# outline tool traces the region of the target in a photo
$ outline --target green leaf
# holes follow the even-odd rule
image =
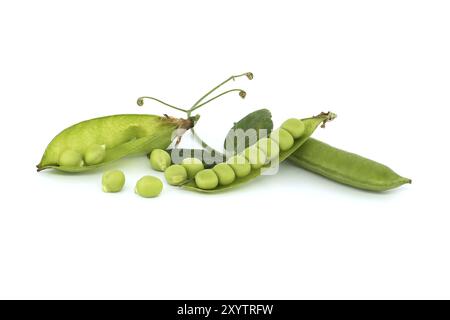
[[[234,124],[232,128],[229,131],[225,139],[224,144],[224,148],[229,152],[237,153],[241,152],[246,148],[253,144],[258,140],[265,137],[270,133],[273,128],[273,124],[271,112],[267,109],[261,109],[253,112],[249,114]],[[240,129],[248,133],[248,137],[246,134],[245,145],[238,145],[239,139],[235,136],[236,130]]]

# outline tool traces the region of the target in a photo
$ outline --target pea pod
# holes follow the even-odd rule
[[[410,179],[400,176],[387,166],[361,156],[335,148],[316,139],[310,138],[297,150],[288,159],[298,166],[307,170],[314,172],[330,179],[356,188],[373,191],[384,191],[395,188],[407,183],[411,183]]]
[[[173,140],[175,130],[180,129],[181,133],[193,127],[195,122],[199,118],[179,119],[167,116],[128,114],[96,118],[78,123],[64,130],[55,137],[47,147],[41,160],[37,167],[39,171],[50,168],[68,172],[80,172],[97,168],[132,154],[147,153],[154,149],[166,149]],[[60,158],[69,150],[76,154],[85,155],[87,150],[97,144],[105,147],[103,159],[100,163],[89,165],[82,163],[73,166],[70,162],[64,162],[70,165],[61,165]]]
[[[316,116],[309,118],[301,119],[305,126],[304,134],[300,138],[295,140],[293,145],[288,150],[280,151],[278,159],[280,163],[287,158],[299,148],[313,133],[321,123],[324,128],[325,123],[334,119],[336,115],[330,112],[326,113],[322,113]],[[231,184],[225,185],[220,185],[213,189],[202,189],[197,186],[195,182],[191,180],[186,183],[182,185],[182,188],[193,191],[208,193],[214,193],[231,189],[241,185],[250,181],[261,175],[262,171],[269,167],[266,165],[261,168],[256,169],[254,168],[251,169],[249,174],[245,176],[241,177],[237,177]]]

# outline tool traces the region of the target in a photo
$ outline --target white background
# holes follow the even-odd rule
[[[190,1],[9,1],[0,3],[0,105],[1,111],[0,298],[296,298],[450,298],[450,239],[448,122],[450,117],[450,9],[447,1]],[[335,183],[284,163],[278,176],[262,177],[232,192],[206,196],[166,186],[159,199],[144,199],[133,194],[134,181],[151,171],[145,157],[130,158],[114,165],[127,173],[126,188],[119,194],[101,193],[101,171],[71,176],[54,172],[35,173],[35,167],[51,137],[69,125],[92,117],[120,113],[168,113],[179,117],[183,114],[149,102],[140,110],[135,103],[137,96],[153,95],[186,108],[203,93],[228,76],[247,71],[255,73],[254,81],[240,79],[227,88],[240,87],[248,92],[247,100],[232,94],[198,111],[203,116],[196,129],[205,139],[218,148],[231,124],[249,112],[265,106],[272,110],[275,126],[288,117],[307,117],[329,109],[340,116],[325,129],[318,129],[315,136],[329,143],[385,163],[402,175],[412,178],[414,183],[384,194],[364,192]]]

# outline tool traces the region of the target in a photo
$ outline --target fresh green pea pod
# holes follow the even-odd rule
[[[384,191],[395,188],[407,183],[411,183],[410,179],[402,177],[386,166],[374,161],[346,151],[340,150],[318,140],[310,138],[297,150],[288,159],[298,166],[307,170],[314,172],[330,179],[356,188],[373,191]]]
[[[97,118],[81,122],[70,127],[64,130],[55,137],[47,147],[41,160],[37,167],[39,171],[50,168],[68,172],[80,172],[100,167],[124,157],[133,154],[147,153],[154,149],[166,149],[170,144],[175,136],[175,129],[179,134],[193,127],[199,116],[187,119],[179,119],[167,116],[128,114],[123,115],[116,115]],[[90,165],[73,166],[69,165],[59,165],[60,157],[65,151],[70,150],[85,155],[86,151],[93,145],[105,145],[105,154],[101,163]]]
[[[287,150],[283,151],[280,151],[278,159],[280,163],[287,158],[299,148],[300,148],[305,141],[309,138],[321,123],[323,128],[327,122],[332,120],[337,116],[329,111],[328,113],[322,113],[316,116],[310,118],[302,119],[302,120],[305,125],[305,130],[302,136],[298,139],[296,139],[293,146]],[[243,177],[237,178],[230,184],[226,185],[220,185],[213,189],[208,190],[199,188],[194,181],[191,180],[186,183],[182,185],[182,188],[193,191],[208,193],[215,193],[231,189],[241,185],[250,181],[261,175],[262,170],[266,169],[270,165],[266,165],[261,168],[256,169],[252,168],[249,174]]]

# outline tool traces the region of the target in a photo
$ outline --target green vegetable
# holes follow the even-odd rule
[[[163,184],[162,184],[161,180],[156,177],[147,175],[143,177],[137,181],[135,189],[136,194],[140,195],[141,197],[150,198],[157,197],[161,192],[163,188]]]
[[[59,163],[64,166],[68,166],[76,168],[81,168],[84,164],[82,156],[79,152],[70,149],[68,150],[63,151],[59,157]]]
[[[198,172],[204,169],[204,165],[203,165],[202,161],[196,158],[185,158],[181,163],[184,168],[186,169],[188,176],[189,179],[193,179]]]
[[[162,117],[154,115],[131,115],[117,115],[87,120],[72,126],[64,130],[53,139],[46,149],[41,161],[37,167],[39,171],[49,168],[70,172],[78,172],[96,168],[132,154],[148,153],[154,149],[166,149],[172,141],[172,135],[176,129],[187,129],[192,128],[197,118],[183,119],[178,119],[166,116]],[[72,161],[66,162],[65,150],[72,150],[84,155],[92,145],[104,145],[106,149],[106,153],[102,162],[97,164],[82,166]]]
[[[149,157],[151,167],[155,170],[158,171],[164,172],[171,164],[171,158],[169,154],[169,153],[164,150],[160,149],[154,149],[150,154],[150,159]]]
[[[231,166],[231,167],[235,173],[236,177],[241,178],[246,176],[250,173],[251,169],[251,165],[245,157],[241,155],[237,155],[232,157],[226,162]]]
[[[277,142],[281,151],[285,151],[289,149],[293,146],[294,142],[294,139],[292,135],[287,131],[281,128],[275,130],[271,133],[270,138]]]
[[[244,150],[244,155],[251,165],[252,169],[257,169],[261,168],[265,163],[266,165],[267,158],[264,152],[256,145],[253,145]]]
[[[125,176],[122,171],[118,170],[111,170],[104,173],[102,179],[102,187],[104,192],[117,192],[121,191],[124,185],[125,181]]]
[[[195,182],[199,188],[207,190],[214,189],[219,183],[218,177],[215,172],[211,169],[206,169],[199,171],[195,176]]]
[[[284,121],[280,128],[282,128],[290,133],[294,139],[297,139],[301,137],[305,130],[305,126],[303,122],[300,120],[295,118],[291,118],[285,121]]]
[[[278,145],[273,139],[269,138],[263,138],[257,142],[257,146],[266,156],[267,161],[269,161],[275,158],[279,155],[280,149]]]
[[[225,163],[219,163],[213,167],[213,169],[217,176],[219,180],[219,184],[223,186],[229,185],[230,184],[236,179],[236,175],[234,171],[231,166]]]
[[[104,160],[106,152],[106,148],[105,145],[94,144],[87,148],[87,149],[85,153],[84,159],[87,165],[93,165],[101,163]]]
[[[411,183],[410,179],[400,176],[391,169],[384,165],[358,155],[335,148],[316,139],[310,138],[295,152],[288,159],[298,166],[307,170],[317,173],[330,179],[356,188],[374,191],[383,191],[395,188],[407,183]]]
[[[334,119],[336,116],[335,114],[328,112],[330,113],[322,113],[318,115],[311,118],[303,119],[305,127],[305,131],[301,138],[295,140],[294,145],[288,150],[279,152],[278,162],[282,162],[283,161],[298,149],[312,134],[318,126],[322,124],[322,127],[324,127],[325,123]],[[182,188],[189,190],[203,192],[213,193],[232,189],[237,187],[252,180],[261,175],[261,171],[269,167],[269,163],[261,168],[257,169],[251,169],[251,166],[249,165],[251,170],[248,175],[242,176],[238,176],[231,184],[225,185],[220,185],[213,189],[209,190],[205,190],[200,188],[196,185],[195,181],[190,181],[187,183],[182,185]],[[261,144],[260,141],[268,138],[262,138],[258,143],[258,148],[261,145],[268,145],[267,140],[266,143]]]
[[[172,165],[168,167],[164,173],[167,182],[171,185],[180,185],[186,181],[188,177],[188,175],[186,169],[181,165]]]

